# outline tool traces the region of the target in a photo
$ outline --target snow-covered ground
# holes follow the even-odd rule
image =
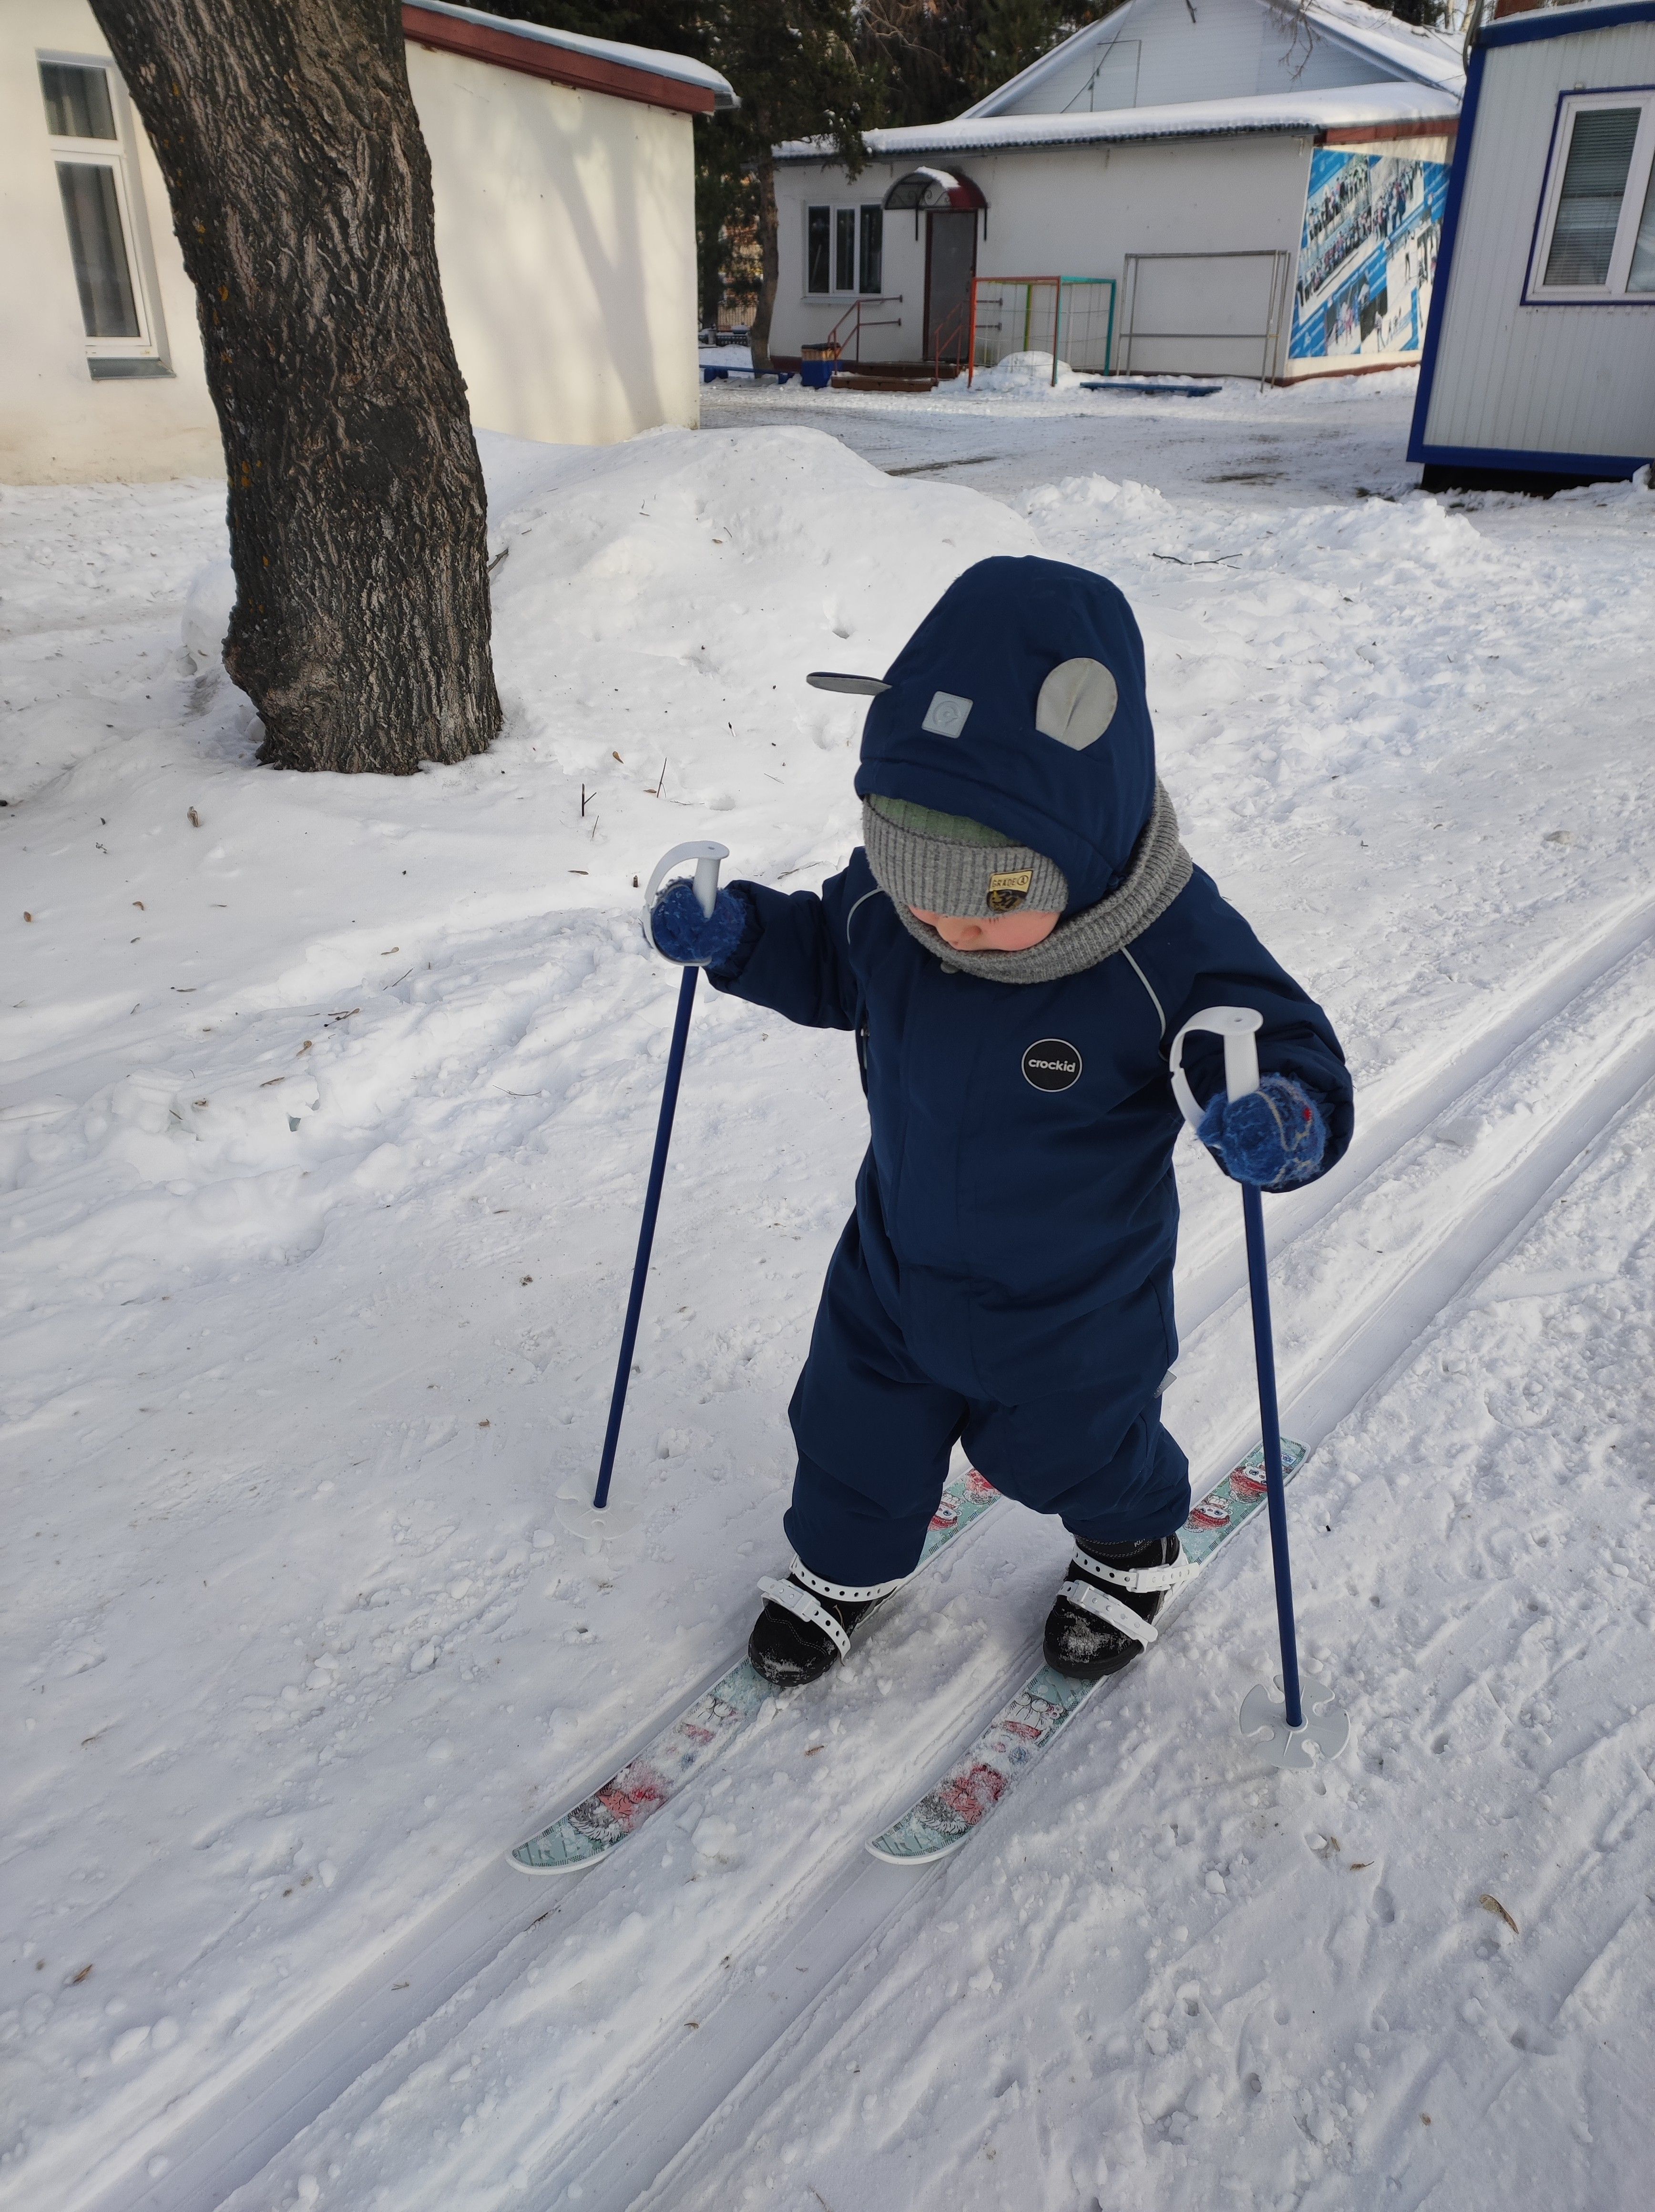
[[[4,1837],[0,2205],[24,2207],[624,2207],[1173,2209],[1640,2205],[1655,2034],[1651,1385],[1654,498],[1622,487],[1544,502],[1420,496],[1403,461],[1409,380],[1379,377],[1290,393],[868,396],[710,386],[706,428],[595,453],[488,443],[504,738],[485,758],[403,781],[280,776],[252,766],[252,714],[212,663],[221,496],[203,486],[0,491],[3,1038]],[[580,1794],[742,1643],[791,1476],[785,1407],[865,1127],[848,1046],[701,994],[617,1480],[643,1526],[593,1555],[558,1524],[556,1492],[596,1463],[676,982],[639,941],[635,884],[670,843],[715,834],[743,874],[811,884],[854,838],[855,704],[803,687],[810,666],[880,669],[946,581],[984,554],[1040,550],[1099,567],[1123,585],[1144,625],[1164,771],[1192,850],[1336,1014],[1359,1080],[1359,1142],[1338,1175],[1271,1211],[1288,1425],[1317,1447],[1292,1497],[1303,1641],[1349,1705],[1352,1748],[1309,1778],[1264,1771],[1234,1731],[1235,1703],[1272,1659],[1267,1546],[1241,1539],[1179,1621],[955,1861],[928,1877],[890,1875],[860,1845],[958,1747],[1024,1664],[1065,1552],[1056,1528],[1002,1506],[894,1610],[840,1675],[788,1703],[609,1863],[563,1887],[500,1873],[502,1850]],[[1186,1158],[1182,1358],[1167,1417],[1207,1476],[1252,1431],[1234,1194]]]

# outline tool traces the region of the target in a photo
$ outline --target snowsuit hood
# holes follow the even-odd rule
[[[859,796],[901,799],[990,825],[1056,863],[1068,880],[1070,913],[1094,906],[1120,883],[1155,805],[1155,761],[1141,635],[1126,599],[1116,586],[1094,573],[1045,558],[999,556],[976,563],[951,585],[897,656],[866,716],[856,788]],[[1098,663],[1113,682],[1114,710],[1097,736],[1085,718],[1059,736],[1064,694],[1083,685],[1088,700],[1107,696],[1108,684],[1083,666]]]

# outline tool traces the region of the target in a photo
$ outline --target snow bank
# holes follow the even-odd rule
[[[974,370],[967,387],[961,380],[937,387],[945,393],[959,389],[993,395],[1013,395],[1022,398],[1037,398],[1043,392],[1076,391],[1082,380],[1069,363],[1059,359],[1054,381],[1052,352],[1035,349],[1009,353],[991,367]]]
[[[806,669],[822,664],[879,670],[951,575],[987,550],[1030,550],[1028,526],[965,489],[895,482],[812,434],[777,429],[743,439],[670,433],[601,453],[490,450],[515,500],[495,518],[497,650],[507,732],[487,758],[399,783],[249,771],[256,726],[214,664],[234,592],[227,559],[209,561],[186,589],[180,653],[109,712],[88,693],[52,702],[56,757],[27,759],[39,726],[14,722],[9,791],[72,757],[72,771],[12,824],[16,894],[33,921],[11,916],[16,996],[0,1024],[16,1065],[86,1038],[98,1076],[81,1098],[22,1095],[0,1132],[15,1188],[76,1192],[76,1228],[32,1236],[5,1294],[12,1307],[127,1297],[315,1249],[335,1206],[383,1205],[450,1165],[460,1133],[422,1094],[561,1002],[593,960],[644,969],[632,878],[668,845],[716,828],[749,872],[832,868],[854,842],[858,815],[849,781],[857,709],[804,686]],[[472,981],[457,994],[441,956],[458,940],[474,947]],[[197,677],[188,718],[155,714],[156,684],[176,699],[185,669]]]

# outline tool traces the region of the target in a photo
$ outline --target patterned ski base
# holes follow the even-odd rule
[[[934,1862],[957,1849],[1058,1736],[1091,1696],[1116,1677],[1094,1682],[1076,1680],[1043,1665],[1020,1689],[940,1782],[867,1847],[876,1857],[907,1867]],[[1182,1550],[1196,1565],[1203,1565],[1265,1502],[1267,1496],[1260,1444],[1196,1504],[1179,1534]],[[1283,1474],[1289,1481],[1307,1457],[1305,1446],[1282,1439]]]
[[[639,1756],[609,1778],[594,1794],[509,1854],[512,1865],[532,1875],[576,1870],[605,1856],[678,1793],[693,1773],[719,1754],[777,1692],[744,1657],[673,1721]],[[951,1541],[997,1501],[998,1494],[974,1469],[951,1475],[928,1530],[919,1570],[930,1565]]]

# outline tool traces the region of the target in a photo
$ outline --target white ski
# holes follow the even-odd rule
[[[875,1856],[888,1863],[909,1866],[930,1863],[957,1850],[1089,1699],[1118,1677],[1092,1682],[1074,1680],[1043,1665],[1025,1682],[941,1780],[866,1847]],[[1179,1533],[1181,1552],[1196,1567],[1203,1567],[1265,1503],[1267,1493],[1260,1444],[1197,1501]],[[1290,1481],[1308,1456],[1305,1446],[1282,1438],[1283,1479]]]
[[[777,1693],[744,1656],[674,1719],[638,1756],[610,1777],[597,1790],[510,1853],[511,1864],[529,1875],[575,1871],[606,1856],[680,1791],[691,1775],[716,1758]],[[918,1571],[931,1565],[952,1541],[997,1502],[998,1492],[974,1469],[950,1475],[928,1530]]]

